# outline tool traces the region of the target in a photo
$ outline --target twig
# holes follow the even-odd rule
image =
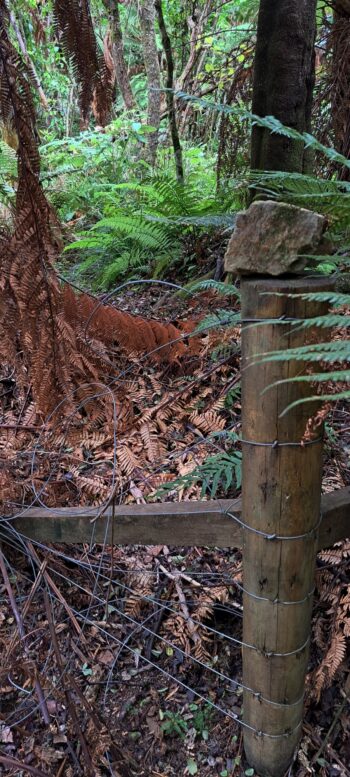
[[[180,579],[182,577],[196,586],[201,587],[201,584],[198,583],[182,573],[177,571],[173,573],[166,569],[163,565],[159,564],[159,569],[170,579],[174,582],[182,611],[186,620],[190,634],[194,642],[197,642],[200,638],[198,634],[196,626],[190,615],[187,604],[186,598],[181,586]]]
[[[43,427],[37,427],[19,424],[6,424],[0,423],[0,427],[1,429],[10,430],[16,430],[14,431],[20,430],[29,431],[27,432],[35,433],[35,432],[39,433],[43,431]]]
[[[57,773],[56,773],[55,777],[62,777],[63,771],[67,761],[67,755],[63,760],[59,768]]]
[[[321,745],[312,760],[312,763],[315,763],[322,754],[325,749],[333,731],[339,719],[343,712],[346,705],[350,700],[350,698],[347,687],[344,692],[344,698],[335,715],[326,735],[325,736]]]
[[[92,762],[85,738],[81,729],[75,707],[70,688],[66,688],[64,667],[58,643],[47,591],[45,589],[44,596],[45,608],[49,627],[52,644],[54,651],[58,668],[60,673],[64,692],[72,721],[76,734],[81,746],[85,761],[89,774],[93,777],[94,773]]]
[[[31,603],[40,583],[48,562],[48,559],[44,559],[41,565],[31,590],[23,608],[22,617],[23,621],[26,616],[29,610]],[[16,631],[12,638],[6,653],[6,658],[9,659],[16,642],[17,634]]]
[[[35,777],[47,777],[47,775],[40,770],[34,767],[27,764],[24,764],[18,760],[9,756],[0,755],[0,763],[1,763],[10,768],[17,768],[17,774],[21,772],[25,771],[31,774]]]
[[[203,585],[197,581],[190,577],[185,573],[178,571],[172,573],[168,570],[161,564],[158,565],[159,570],[163,572],[170,580],[175,581],[180,578],[185,580],[194,586],[203,589]]]
[[[9,598],[11,606],[16,622],[19,635],[22,642],[24,651],[27,657],[29,657],[29,649],[25,642],[26,636],[23,622],[17,606],[8,574],[3,554],[0,548],[0,567],[4,582]],[[38,700],[39,706],[41,710],[44,722],[48,727],[50,724],[50,718],[44,694],[37,676],[34,681],[34,685]]]
[[[109,737],[109,748],[113,748],[119,760],[128,772],[130,766],[137,769],[137,764],[131,757],[129,753],[125,751],[125,749],[120,747],[113,741],[104,721],[99,719],[91,704],[87,699],[77,683],[71,675],[67,675],[75,692],[83,705],[90,716],[95,727],[101,734],[106,733]],[[129,763],[125,760],[127,759]]]
[[[87,641],[77,620],[63,595],[59,590],[48,572],[44,571],[44,576],[46,581],[60,601],[66,611],[68,616],[72,623],[74,628],[82,642],[87,648]],[[31,542],[28,542],[28,547],[33,557],[39,565],[40,564],[40,560],[36,552],[34,547]]]

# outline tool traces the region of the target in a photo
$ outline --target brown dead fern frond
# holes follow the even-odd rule
[[[90,113],[92,106],[98,125],[105,126],[110,116],[115,75],[110,58],[99,53],[92,21],[88,0],[54,0],[54,10],[57,32],[67,57],[72,64],[74,74],[79,86],[80,93],[79,98],[81,117],[81,128],[85,130],[88,126]]]
[[[350,626],[350,586],[346,572],[348,566],[349,550],[349,541],[345,540],[330,551],[322,551],[319,555],[320,560],[328,566],[318,569],[316,577],[317,591],[324,614],[316,619],[314,635],[317,647],[323,652],[323,656],[310,676],[312,693],[318,701],[324,689],[330,686],[338,669],[342,666],[349,648]]]

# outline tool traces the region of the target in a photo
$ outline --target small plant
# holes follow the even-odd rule
[[[213,709],[208,705],[201,707],[197,704],[194,703],[189,705],[189,710],[194,714],[192,722],[193,727],[198,735],[202,737],[206,742],[209,735],[209,730],[210,722],[212,718],[213,714]]]
[[[173,712],[168,710],[164,712],[161,710],[159,710],[159,715],[162,722],[160,727],[163,732],[165,736],[178,736],[183,739],[188,730],[188,724],[181,714],[177,712]]]

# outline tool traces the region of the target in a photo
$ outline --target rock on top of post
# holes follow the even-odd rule
[[[279,276],[287,273],[298,274],[303,271],[308,263],[308,259],[300,254],[311,254],[316,252],[326,225],[326,219],[321,215],[309,210],[284,203],[270,200],[259,200],[251,204],[248,210],[237,213],[235,229],[228,245],[225,257],[225,271],[244,275],[261,274],[275,276]]]

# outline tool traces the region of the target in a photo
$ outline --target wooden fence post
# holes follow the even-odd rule
[[[314,394],[312,384],[302,382],[284,383],[264,391],[271,383],[305,373],[305,363],[292,361],[257,363],[257,355],[267,351],[284,350],[327,337],[324,329],[294,329],[291,320],[275,324],[258,322],[265,319],[291,318],[302,319],[325,314],[328,305],[274,294],[295,294],[330,290],[329,279],[311,277],[279,279],[258,277],[242,279],[242,381],[243,469],[242,520],[247,527],[243,532],[243,582],[244,592],[243,625],[243,683],[249,690],[244,690],[243,718],[245,751],[248,760],[258,774],[267,777],[281,777],[290,764],[301,734],[304,684],[308,661],[315,562],[320,511],[322,458],[322,428],[317,431],[315,441],[301,445],[308,421],[319,405],[310,402],[298,405],[281,418],[281,413],[292,401]]]

